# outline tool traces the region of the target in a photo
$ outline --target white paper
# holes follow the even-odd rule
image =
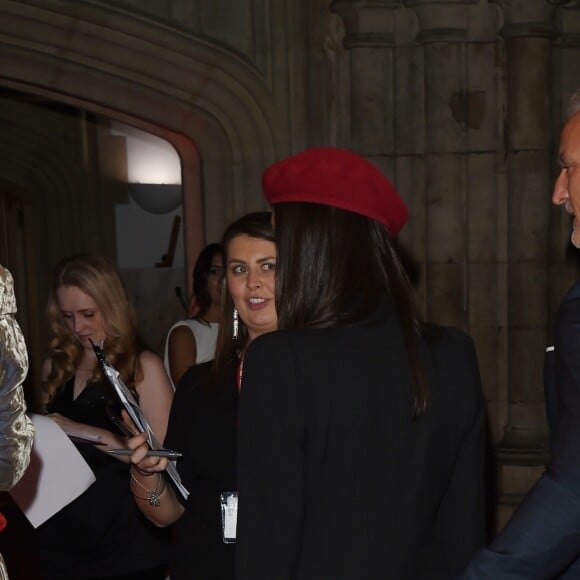
[[[103,372],[115,389],[120,399],[132,420],[139,431],[147,433],[147,437],[148,443],[151,449],[162,449],[163,447],[156,437],[145,416],[131,392],[120,378],[118,371],[109,364],[101,348],[93,345],[97,358],[101,365]],[[178,490],[184,499],[188,498],[189,492],[182,483],[179,473],[175,465],[175,462],[169,461],[166,470]]]
[[[100,443],[101,439],[100,435],[94,435],[89,433],[70,431],[64,431],[73,441],[77,441],[91,443]]]
[[[8,492],[35,529],[83,493],[96,479],[94,473],[66,434],[53,419],[41,415],[31,414],[31,418],[35,428],[35,435],[32,450],[30,464],[20,481]]]

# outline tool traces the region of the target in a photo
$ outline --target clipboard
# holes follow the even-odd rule
[[[154,450],[163,449],[162,445],[156,437],[148,421],[131,392],[119,377],[119,372],[111,366],[102,348],[96,345],[91,341],[97,359],[105,375],[114,388],[119,398],[138,430],[147,434],[147,441],[150,448]],[[169,461],[166,470],[171,479],[184,499],[188,498],[189,492],[183,485],[179,474],[173,461]]]

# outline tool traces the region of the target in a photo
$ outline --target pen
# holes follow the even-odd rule
[[[147,452],[147,456],[164,457],[171,459],[175,459],[181,457],[182,455],[181,453],[173,450],[165,449],[160,449],[156,450],[150,450]],[[115,455],[130,456],[135,452],[130,449],[121,448],[123,449],[114,449],[108,450],[108,453]]]

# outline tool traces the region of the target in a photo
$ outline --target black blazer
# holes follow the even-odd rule
[[[542,477],[528,494],[506,526],[489,547],[478,552],[463,575],[463,579],[539,580],[561,578],[580,579],[580,459],[580,282],[577,282],[565,296],[559,308],[555,321],[554,350],[547,353],[544,373],[547,411],[551,434],[551,461]]]
[[[274,332],[256,339],[246,353],[240,403],[238,443],[238,487],[239,495],[237,565],[237,580],[294,580],[447,579],[459,571],[484,540],[483,489],[484,404],[475,352],[471,338],[456,329],[441,328],[431,343],[420,345],[430,391],[430,404],[423,418],[413,421],[409,366],[397,317],[385,308],[365,322],[347,327]]]

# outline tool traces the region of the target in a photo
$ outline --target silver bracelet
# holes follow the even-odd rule
[[[132,469],[130,469],[131,480],[130,485],[132,493],[135,497],[149,502],[151,506],[157,507],[161,504],[159,498],[165,489],[164,480],[162,473],[158,472],[158,477],[154,487],[150,489],[143,485],[134,475]],[[147,493],[149,497],[144,497],[137,495],[134,491],[132,486],[133,482]]]

